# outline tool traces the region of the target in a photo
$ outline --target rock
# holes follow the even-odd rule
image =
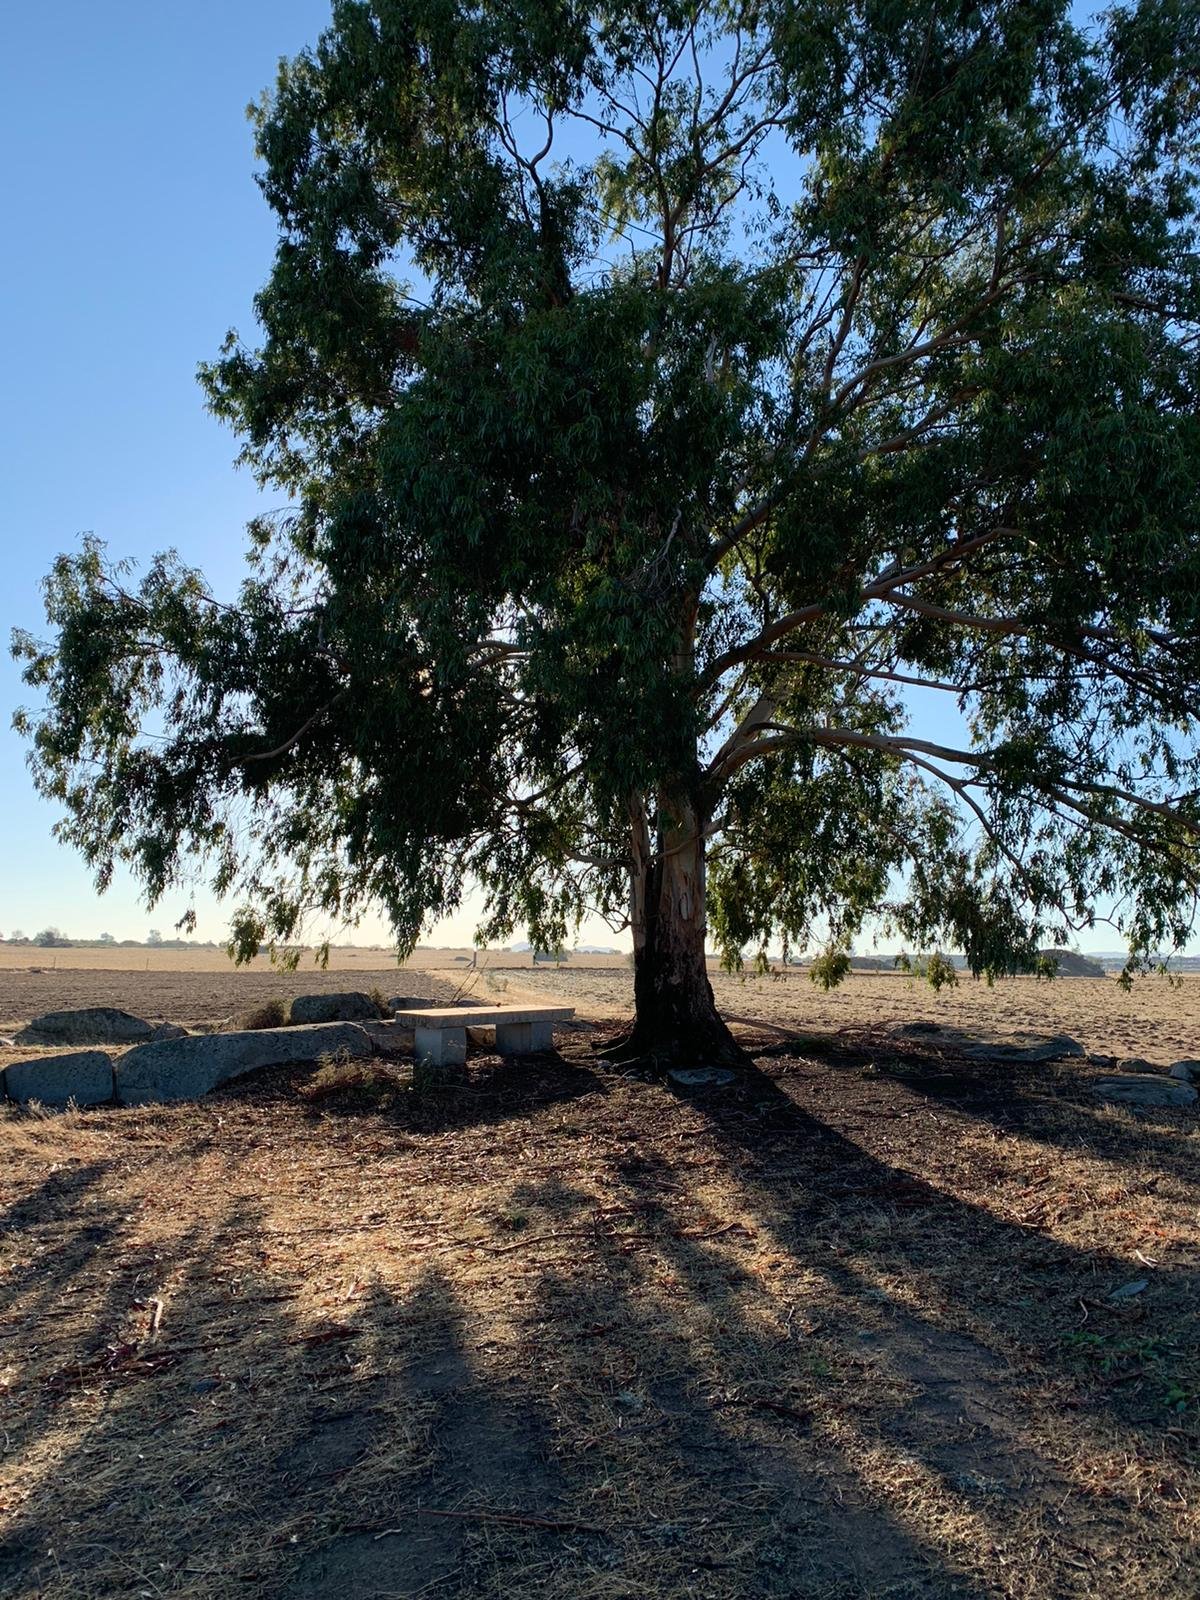
[[[1200,1096],[1195,1087],[1157,1075],[1153,1077],[1135,1074],[1122,1078],[1109,1078],[1097,1080],[1093,1087],[1095,1092],[1111,1103],[1139,1106],[1186,1107],[1193,1105]]]
[[[1122,1058],[1115,1063],[1116,1069],[1121,1072],[1133,1074],[1152,1075],[1158,1075],[1159,1069],[1151,1063],[1143,1058]]]
[[[71,1045],[106,1044],[137,1044],[148,1041],[153,1037],[155,1029],[153,1024],[119,1009],[98,1007],[48,1013],[36,1018],[15,1037],[18,1044],[67,1044]]]
[[[1186,1059],[1173,1063],[1168,1071],[1168,1077],[1190,1084],[1195,1084],[1200,1081],[1200,1061],[1190,1059]]]
[[[689,1088],[714,1087],[723,1087],[735,1082],[736,1074],[728,1069],[709,1067],[689,1069],[678,1068],[668,1071],[668,1078],[678,1086]]]
[[[160,1023],[155,1027],[151,1036],[151,1042],[157,1042],[188,1037],[188,1029],[166,1021]]]
[[[402,1011],[414,1009],[423,1009],[428,1007],[430,1003],[426,997],[395,996],[387,1001],[388,1007],[394,1011]]]
[[[15,1046],[15,1042],[13,1039],[5,1037],[0,1037],[0,1048],[11,1048]]]
[[[411,1055],[414,1049],[415,1035],[412,1027],[407,1027],[397,1020],[377,1020],[364,1022],[360,1026],[369,1037],[376,1051],[382,1055]]]
[[[1090,1054],[1087,1058],[1088,1064],[1101,1069],[1111,1069],[1118,1067],[1118,1058],[1110,1055],[1098,1054]]]
[[[361,992],[304,995],[293,1000],[290,1014],[292,1024],[313,1024],[375,1020],[380,1018],[380,1007],[371,996]]]
[[[93,1106],[111,1102],[114,1091],[114,1074],[112,1060],[106,1052],[96,1050],[38,1057],[10,1065],[3,1073],[4,1090],[11,1099],[22,1102],[36,1100],[46,1105],[65,1106],[71,1101],[80,1106]]]
[[[1142,1293],[1149,1285],[1149,1279],[1142,1278],[1124,1284],[1112,1291],[1108,1298],[1114,1301],[1134,1298]]]
[[[943,1031],[942,1026],[936,1022],[919,1020],[898,1026],[893,1031],[899,1034],[907,1036],[936,1035]]]
[[[117,1100],[128,1105],[197,1098],[224,1082],[263,1067],[313,1061],[324,1055],[341,1052],[360,1058],[372,1055],[372,1042],[364,1029],[349,1023],[333,1023],[280,1029],[191,1036],[181,1039],[146,1044],[132,1051],[117,1063],[115,1070]]]
[[[968,1059],[1015,1063],[1040,1063],[1067,1058],[1082,1057],[1086,1054],[1080,1042],[1066,1035],[1058,1035],[1045,1038],[1032,1038],[1027,1042],[980,1042],[965,1045],[963,1053]]]

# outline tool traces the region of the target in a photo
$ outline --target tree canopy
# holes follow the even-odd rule
[[[1038,949],[1105,915],[1121,927],[1135,964],[1187,939],[1200,876],[1196,711],[1200,669],[1197,171],[1200,15],[1191,0],[1133,0],[1081,25],[1063,0],[803,0],[590,7],[562,0],[336,0],[330,30],[280,73],[254,114],[263,193],[278,218],[278,246],[251,343],[233,335],[202,375],[212,409],[242,436],[242,459],[290,508],[252,525],[247,582],[230,603],[168,552],[137,577],[91,540],[56,563],[46,586],[51,641],[16,640],[45,705],[25,718],[37,783],[66,807],[61,831],[106,882],[118,858],[134,866],[151,902],[198,863],[240,901],[238,948],[295,940],[308,907],[347,918],[380,904],[405,948],[476,879],[488,894],[483,938],[521,926],[551,949],[589,909],[633,920],[640,1017],[702,1011],[704,921],[726,955],[822,940],[829,973],[870,916],[919,949],[951,944],[987,974],[1035,967]]]

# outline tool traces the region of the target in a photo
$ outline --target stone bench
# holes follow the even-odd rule
[[[494,1024],[497,1053],[514,1056],[552,1049],[553,1024],[573,1018],[575,1008],[559,1006],[504,1006],[492,1008],[475,1004],[440,1008],[405,1009],[397,1018],[414,1031],[414,1054],[416,1062],[436,1067],[457,1065],[466,1061],[467,1028]]]

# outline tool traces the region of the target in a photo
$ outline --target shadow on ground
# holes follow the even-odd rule
[[[899,1062],[861,1042],[806,1057],[777,1044],[730,1090],[694,1097],[596,1068],[586,1057],[476,1061],[466,1087],[438,1097],[303,1102],[295,1072],[234,1086],[198,1105],[73,1118],[57,1145],[48,1121],[6,1175],[0,1303],[4,1510],[0,1593],[35,1596],[529,1597],[533,1600],[838,1600],[1195,1594],[1196,1396],[1174,1398],[1197,1308],[1196,1254],[1167,1249],[1145,1270],[1133,1255],[1142,1222],[1198,1200],[1188,1123],[1095,1122],[1086,1104],[1051,1097],[1058,1068],[1000,1087],[961,1065],[947,1094],[923,1081],[946,1064]],[[1096,1214],[1039,1210],[1086,1179],[1095,1191]],[[1150,1281],[1129,1299],[1110,1298],[1137,1270]]]

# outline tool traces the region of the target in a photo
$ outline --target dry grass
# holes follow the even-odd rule
[[[0,1119],[0,1445],[0,1593],[62,1600],[121,1595],[224,1597],[517,1596],[531,1600],[853,1600],[857,1597],[1194,1600],[1200,1566],[1199,1168],[1194,1114],[1099,1110],[1086,1062],[1004,1071],[863,1027],[803,1043],[777,1025],[753,1035],[759,1065],[738,1089],[695,1100],[600,1066],[583,1030],[560,1036],[561,1060],[521,1064],[475,1055],[465,1088],[418,1098],[388,1069],[276,1072],[185,1106]],[[1146,1289],[1123,1300],[1111,1292],[1141,1278]]]
[[[255,1031],[280,1029],[286,1027],[290,1020],[290,1003],[279,997],[273,997],[251,1008],[235,1019],[232,1025],[235,1029]]]

